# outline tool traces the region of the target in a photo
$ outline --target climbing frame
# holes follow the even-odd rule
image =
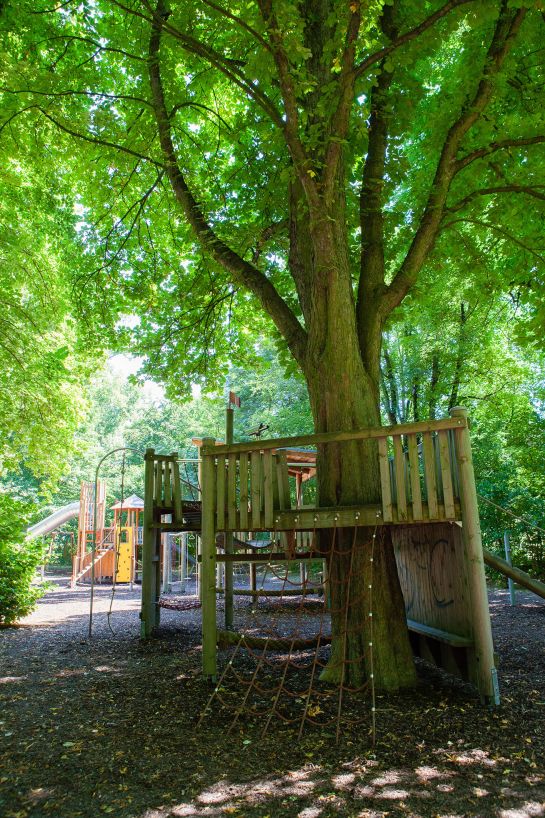
[[[211,438],[203,439],[201,451],[201,505],[197,516],[194,506],[188,511],[179,493],[179,475],[176,455],[158,456],[150,449],[146,454],[146,489],[142,633],[149,636],[158,619],[160,532],[166,530],[200,530],[203,651],[203,671],[206,677],[216,678],[216,561],[237,560],[237,555],[216,553],[216,532],[270,531],[275,542],[276,533],[347,527],[391,526],[401,576],[412,576],[412,563],[419,559],[418,548],[411,547],[405,529],[426,529],[429,535],[422,540],[433,542],[433,527],[456,531],[458,545],[442,563],[443,573],[461,576],[465,595],[459,603],[469,612],[462,626],[447,610],[443,615],[441,627],[437,627],[432,593],[427,606],[420,606],[419,621],[409,616],[416,652],[475,683],[483,698],[496,702],[498,698],[481,538],[466,409],[453,409],[449,418],[433,421],[279,439],[219,445]],[[288,465],[290,448],[333,445],[357,441],[375,441],[380,474],[381,494],[379,502],[365,505],[303,508],[293,507]],[[274,553],[275,558],[293,559],[293,555]],[[425,579],[420,577],[422,596],[426,596]]]

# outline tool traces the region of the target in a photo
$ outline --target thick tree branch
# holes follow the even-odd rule
[[[442,219],[451,182],[456,172],[456,156],[463,138],[483,113],[493,94],[495,77],[501,68],[527,13],[527,9],[510,9],[507,0],[503,0],[501,9],[487,53],[483,72],[475,94],[467,103],[456,121],[449,130],[445,139],[430,192],[420,223],[404,261],[385,294],[382,305],[382,311],[385,316],[401,302],[414,283],[436,239]]]
[[[218,237],[208,222],[188,186],[179,165],[170,130],[170,122],[165,102],[159,60],[159,56],[164,16],[164,0],[158,0],[155,18],[152,27],[149,48],[149,73],[153,104],[157,122],[160,142],[165,161],[165,169],[175,196],[179,204],[203,249],[230,274],[235,284],[243,286],[254,294],[286,340],[293,355],[299,362],[303,361],[307,335],[296,317],[278,293],[270,280],[256,267],[242,258]]]
[[[383,71],[378,78],[378,83],[372,90],[370,101],[371,112],[370,117],[368,150],[364,166],[360,199],[361,255],[356,311],[361,350],[365,350],[368,345],[367,333],[370,316],[376,315],[379,322],[381,318],[376,309],[384,292],[384,270],[385,272],[383,195],[388,123],[388,94],[393,78],[393,74]]]
[[[461,209],[475,198],[479,196],[493,195],[499,193],[522,193],[541,200],[545,201],[545,193],[540,192],[540,190],[545,190],[545,185],[535,186],[530,186],[511,184],[507,185],[480,189],[473,191],[469,194],[455,203],[446,208],[446,212],[455,212]]]
[[[232,82],[242,90],[258,104],[267,114],[274,124],[281,128],[283,127],[282,119],[274,104],[261,89],[248,78],[234,60],[228,58],[216,51],[208,45],[186,34],[171,24],[167,22],[168,15],[165,10],[165,16],[162,20],[162,29],[179,42],[185,50],[202,58],[225,75]],[[131,8],[118,0],[111,0],[111,2],[124,11],[145,21],[152,27],[155,23],[155,15],[148,16],[142,12]]]
[[[268,29],[272,47],[272,52],[276,63],[285,112],[285,120],[282,125],[287,146],[293,161],[294,168],[299,178],[311,210],[319,208],[320,204],[320,198],[316,184],[313,180],[314,173],[312,169],[312,163],[304,147],[299,134],[299,116],[297,100],[293,77],[290,68],[289,59],[284,47],[280,33],[277,19],[272,10],[272,3],[268,0],[257,0],[264,21]]]
[[[330,135],[325,156],[324,193],[326,201],[333,200],[338,179],[339,164],[344,150],[343,145],[348,133],[350,114],[354,99],[354,88],[355,78],[354,73],[355,51],[361,23],[361,3],[355,1],[349,4],[350,16],[345,39],[345,47],[340,61],[341,69],[337,80],[338,94],[338,104],[331,118]]]
[[[460,159],[456,163],[455,172],[457,173],[462,170],[474,161],[487,156],[497,151],[512,148],[516,148],[545,143],[545,135],[535,135],[537,136],[514,139],[508,139],[494,142],[487,146],[473,151]]]
[[[416,38],[453,10],[475,0],[450,0],[446,4],[415,27],[407,32],[396,37],[389,45],[370,55],[361,62],[355,69],[354,73],[356,78],[362,75],[369,68],[373,65],[381,61],[403,44]]]

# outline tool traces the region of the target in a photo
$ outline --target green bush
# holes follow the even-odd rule
[[[43,561],[44,551],[43,544],[39,541],[25,541],[26,519],[28,511],[28,506],[4,494],[0,494],[0,624],[11,624],[31,611],[37,599],[44,593],[40,586],[32,585],[37,566]]]

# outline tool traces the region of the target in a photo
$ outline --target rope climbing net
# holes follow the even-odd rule
[[[255,718],[263,722],[262,735],[266,734],[274,723],[280,721],[293,726],[300,738],[305,728],[317,727],[331,733],[338,742],[344,731],[358,725],[368,730],[373,746],[376,732],[373,662],[373,561],[380,530],[355,526],[347,537],[347,529],[331,529],[326,544],[314,534],[307,565],[323,562],[327,567],[321,584],[323,596],[316,596],[317,584],[306,570],[302,571],[300,581],[295,579],[289,563],[282,566],[267,564],[253,608],[237,606],[238,631],[219,631],[219,645],[223,668],[198,724],[210,717],[225,718],[230,733],[242,719]],[[266,582],[267,577],[278,588],[271,597]]]

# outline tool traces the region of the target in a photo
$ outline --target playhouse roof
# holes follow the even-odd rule
[[[121,510],[125,511],[130,510],[140,510],[144,508],[144,500],[137,496],[138,495],[133,494],[123,500],[123,504],[119,501],[112,506],[111,505],[111,510]]]

